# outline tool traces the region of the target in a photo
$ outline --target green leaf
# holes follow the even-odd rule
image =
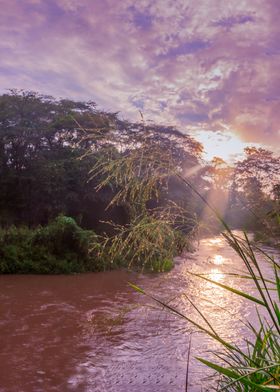
[[[253,390],[258,391],[269,391],[270,389],[261,385],[258,385],[249,380],[245,378],[246,376],[239,377],[241,375],[232,370],[223,367],[206,360],[202,358],[196,357],[197,361],[198,360],[207,366],[211,368],[221,374],[226,376],[231,379],[235,379],[235,382],[242,381],[243,385],[250,386],[256,388]]]
[[[276,316],[278,320],[280,326],[280,310],[276,302],[274,302],[274,308]]]
[[[189,272],[191,274],[207,281],[218,286],[227,290],[233,293],[243,297],[259,304],[263,306],[265,306],[265,303],[261,300],[246,293],[239,290],[215,281],[205,277],[206,276],[202,276],[202,275]]]
[[[276,285],[278,294],[279,302],[280,300],[280,280],[277,269],[276,265],[274,265],[275,276],[276,280]]]
[[[135,290],[140,293],[146,295],[145,291],[139,287],[135,285],[130,282],[128,282],[128,285]]]

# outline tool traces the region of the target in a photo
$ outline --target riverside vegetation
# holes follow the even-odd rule
[[[195,193],[221,225],[224,230],[222,234],[229,244],[241,259],[244,265],[244,272],[229,274],[235,278],[248,279],[253,283],[256,294],[247,293],[212,279],[204,274],[194,274],[198,279],[202,279],[208,282],[254,303],[259,321],[258,325],[254,325],[248,320],[239,320],[248,328],[251,339],[244,339],[245,349],[234,344],[225,338],[215,330],[208,318],[190,298],[185,293],[185,296],[201,318],[200,322],[195,321],[168,302],[163,301],[133,284],[130,284],[135,290],[149,297],[166,310],[183,319],[194,327],[196,331],[202,332],[220,344],[222,350],[212,352],[213,362],[197,356],[197,360],[215,371],[217,381],[212,390],[234,392],[250,392],[280,390],[280,266],[279,261],[272,257],[254,242],[252,244],[245,231],[243,238],[238,237],[232,230],[221,214],[221,212],[187,180],[178,173],[178,177]],[[258,239],[262,242],[268,242],[267,238],[273,239],[273,245],[279,245],[279,232],[280,226],[279,201],[275,203],[274,210],[266,214],[274,218],[269,224],[267,220],[263,219],[263,225],[268,229],[258,230],[255,235],[255,240]],[[262,271],[262,267],[259,259],[271,265],[272,276],[265,276]],[[191,350],[191,339],[189,345],[185,392],[188,391],[189,362]],[[257,220],[261,220],[260,216],[251,211]],[[230,308],[223,311],[230,312]]]
[[[142,119],[137,123],[120,120],[117,114],[98,110],[94,102],[76,102],[68,100],[59,100],[33,92],[12,90],[0,97],[0,218],[2,247],[1,272],[31,272],[46,273],[94,271],[122,266],[161,271],[171,268],[173,257],[185,248],[190,249],[199,224],[208,223],[208,227],[219,229],[205,209],[204,203],[195,198],[192,191],[182,180],[189,180],[206,199],[215,200],[221,213],[232,226],[253,229],[262,241],[271,240],[275,243],[279,237],[279,157],[263,149],[247,148],[245,159],[231,167],[219,158],[214,158],[210,164],[202,160],[203,146],[191,137],[172,127],[158,126]],[[47,235],[39,241],[40,233],[50,233],[57,224],[63,233],[68,218],[57,218],[60,214],[72,219],[72,235],[83,238],[75,250],[64,245],[58,252],[59,244],[53,249]]]
[[[119,120],[116,114],[98,111],[94,103],[84,103],[65,100],[58,101],[35,93],[13,91],[0,97],[0,178],[1,184],[0,207],[2,228],[0,232],[1,252],[0,269],[2,273],[59,273],[103,270],[121,266],[160,271],[171,269],[173,257],[185,248],[190,249],[198,225],[203,219],[213,224],[213,214],[219,217],[219,223],[215,228],[223,227],[225,238],[242,259],[247,270],[241,277],[254,283],[257,294],[245,293],[211,280],[203,275],[197,276],[245,298],[262,307],[265,312],[259,313],[259,328],[248,323],[254,340],[246,340],[247,350],[242,349],[223,339],[213,328],[203,313],[194,305],[203,320],[198,324],[159,299],[153,298],[158,303],[187,321],[220,343],[223,349],[221,353],[215,352],[218,362],[198,359],[221,375],[217,390],[238,391],[264,391],[279,390],[280,354],[279,332],[280,317],[279,306],[280,292],[279,263],[245,237],[241,239],[235,236],[225,221],[236,227],[241,226],[256,231],[258,240],[279,242],[279,207],[280,203],[279,158],[264,149],[247,148],[245,159],[230,167],[218,157],[207,165],[201,158],[202,146],[190,137],[173,128],[146,124],[143,118],[139,124]],[[274,272],[274,278],[264,276],[258,259],[260,255],[270,263]],[[209,200],[215,200],[220,209],[213,209]],[[212,214],[205,213],[205,203],[212,210]],[[137,290],[146,295],[151,295],[132,285]]]
[[[18,227],[12,226],[6,229],[1,229],[0,234],[0,273],[59,273],[80,272],[93,270],[94,271],[102,269],[102,266],[97,264],[95,258],[92,262],[93,255],[90,254],[89,250],[92,245],[93,241],[96,241],[96,235],[91,231],[81,229],[71,217],[59,216],[47,226],[31,229],[27,227]]]
[[[98,111],[92,102],[85,103],[63,100],[57,101],[52,98],[29,92],[12,91],[0,97],[0,128],[2,136],[0,144],[0,175],[1,188],[0,203],[1,243],[1,273],[57,273],[95,271],[120,267],[133,267],[157,271],[169,270],[173,265],[173,257],[185,247],[190,247],[190,239],[196,227],[196,207],[191,199],[184,200],[182,188],[172,173],[175,167],[191,167],[199,164],[199,153],[202,147],[196,141],[172,128],[161,128],[153,125],[148,128],[143,125],[120,121],[116,114]],[[165,160],[163,151],[167,152]]]
[[[212,279],[204,274],[192,274],[197,277],[252,302],[256,305],[258,325],[254,325],[247,320],[239,320],[247,328],[251,339],[244,339],[242,347],[238,346],[227,340],[215,330],[208,318],[190,298],[185,294],[190,303],[201,318],[200,322],[195,321],[176,308],[138,287],[133,284],[130,284],[133,289],[149,297],[162,307],[176,316],[183,319],[197,330],[207,335],[220,344],[221,349],[211,353],[215,359],[211,361],[200,357],[195,358],[215,371],[216,384],[211,390],[217,391],[240,392],[250,392],[280,390],[280,265],[278,261],[249,240],[245,231],[243,239],[236,235],[213,207],[205,200],[209,207],[220,221],[224,228],[223,236],[241,259],[244,265],[244,272],[228,274],[238,279],[249,279],[253,284],[256,294],[247,293]],[[270,263],[272,276],[264,276],[261,263]],[[189,362],[187,368],[186,387],[184,391],[188,392],[188,384]],[[190,339],[188,357],[189,361],[191,351],[191,341]],[[226,313],[232,309],[224,309]]]

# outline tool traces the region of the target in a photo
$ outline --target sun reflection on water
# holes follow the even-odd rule
[[[212,281],[218,282],[222,280],[225,276],[218,268],[214,268],[212,269],[211,269],[209,274],[208,275],[209,279],[214,280]]]
[[[215,255],[213,258],[213,261],[215,265],[220,265],[224,263],[225,259],[222,255],[217,255],[219,254]]]
[[[212,239],[207,239],[207,243],[210,245],[221,245],[222,243],[222,239],[220,238],[210,238]]]

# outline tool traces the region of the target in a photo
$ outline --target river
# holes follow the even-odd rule
[[[168,301],[194,320],[199,320],[199,316],[184,294],[188,296],[211,321],[215,329],[226,339],[242,345],[242,337],[249,333],[239,319],[246,318],[254,323],[256,319],[254,306],[243,299],[211,283],[190,275],[189,272],[208,273],[210,278],[253,293],[253,288],[248,280],[226,276],[227,272],[239,272],[244,269],[242,262],[221,236],[201,240],[196,253],[179,258],[174,269],[166,274],[140,274],[124,271],[117,271],[64,276],[0,275],[0,340],[0,392],[68,392],[184,392],[189,340],[192,331],[191,358],[189,369],[189,392],[195,392],[210,389],[212,381],[208,377],[212,373],[196,360],[194,356],[209,357],[209,350],[219,349],[218,344],[195,330],[185,321],[158,307],[150,300],[132,289],[127,282],[131,281],[164,301]],[[262,260],[263,271],[269,274],[270,266]]]

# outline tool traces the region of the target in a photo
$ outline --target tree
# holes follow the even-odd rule
[[[262,191],[266,195],[270,197],[272,196],[273,186],[279,183],[280,175],[280,157],[275,155],[270,151],[260,148],[252,147],[248,147],[244,150],[246,155],[244,160],[237,163],[235,170],[235,180],[238,187],[241,192],[245,191],[246,184],[248,181],[252,181],[252,179],[256,179]],[[247,185],[247,189],[249,188]]]
[[[60,213],[72,216],[83,226],[101,231],[110,230],[102,221],[112,220],[117,223],[126,224],[134,216],[138,215],[141,208],[154,208],[164,204],[168,198],[190,202],[190,198],[183,198],[182,186],[170,175],[166,177],[165,170],[179,169],[187,172],[195,166],[199,166],[198,158],[202,146],[189,136],[184,135],[171,127],[147,126],[144,122],[134,123],[119,120],[117,114],[97,110],[94,102],[76,102],[68,100],[59,100],[33,92],[12,90],[0,97],[0,184],[1,188],[0,201],[0,221],[1,225],[22,224],[33,226],[47,223]],[[108,162],[120,165],[118,178],[110,179],[100,186]],[[138,189],[127,198],[132,184]],[[130,177],[126,177],[131,164]],[[106,208],[112,199],[111,208]],[[146,193],[148,185],[150,192]]]
[[[271,223],[267,220],[269,211],[273,209],[275,194],[275,190],[280,179],[280,157],[265,149],[253,147],[249,147],[245,149],[245,159],[238,162],[235,166],[232,183],[235,190],[234,207],[234,211],[239,211],[243,213],[236,214],[239,220],[243,216],[242,222],[252,229],[256,229],[263,230],[268,229]]]
[[[86,226],[98,224],[96,218],[91,218],[97,205],[103,204],[99,196],[94,190],[94,182],[88,182],[88,173],[93,163],[93,158],[79,159],[89,145],[82,137],[87,127],[97,121],[99,117],[105,118],[105,113],[96,111],[94,102],[76,102],[68,100],[56,100],[51,97],[32,92],[12,90],[8,93],[0,96],[0,183],[1,190],[0,199],[0,219],[2,224],[26,224],[30,226],[46,223],[62,212],[73,216],[81,223],[85,222]]]

